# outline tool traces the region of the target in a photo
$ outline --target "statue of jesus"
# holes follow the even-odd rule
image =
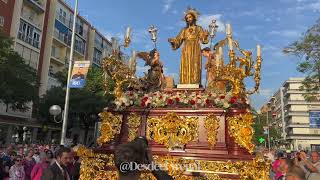
[[[200,43],[207,44],[208,42],[208,31],[204,30],[201,26],[196,25],[196,21],[199,15],[199,14],[195,9],[188,8],[185,14],[184,20],[186,21],[187,26],[182,29],[178,35],[174,38],[169,38],[168,40],[174,50],[178,49],[183,42],[184,44],[182,51],[180,69],[180,84],[196,84],[201,85],[201,75],[202,63],[201,48]]]

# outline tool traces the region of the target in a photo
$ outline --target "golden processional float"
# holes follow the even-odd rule
[[[81,173],[81,180],[93,179],[117,179],[117,173],[113,161],[113,152],[118,145],[132,140],[138,136],[146,136],[149,141],[149,145],[156,162],[161,165],[165,165],[164,169],[176,179],[244,179],[265,180],[269,179],[269,169],[270,163],[262,157],[252,155],[255,147],[252,142],[253,128],[253,118],[247,96],[258,91],[260,82],[260,72],[262,60],[260,46],[257,44],[257,56],[254,62],[251,52],[240,48],[239,43],[232,38],[231,24],[226,24],[226,38],[205,49],[206,52],[201,52],[200,44],[212,43],[218,27],[214,19],[207,30],[195,24],[199,14],[195,9],[188,8],[184,16],[187,26],[181,30],[177,37],[167,39],[174,50],[183,45],[181,52],[180,77],[180,83],[175,87],[172,77],[166,77],[163,73],[163,65],[160,59],[160,54],[156,49],[149,52],[134,52],[128,63],[122,59],[118,44],[113,42],[114,50],[112,55],[103,59],[103,66],[106,92],[108,92],[110,83],[116,84],[111,93],[115,95],[114,106],[105,108],[99,115],[102,120],[100,130],[100,137],[96,140],[100,147],[95,149],[87,149],[81,146],[77,152],[82,158]],[[136,77],[136,70],[137,58],[141,58],[149,68],[143,77]],[[201,87],[202,55],[206,55],[207,82],[206,88]],[[244,81],[251,76],[255,82],[253,89],[247,90]],[[156,48],[157,34],[157,29],[154,25],[149,30]],[[131,29],[128,27],[123,47],[128,47],[130,43]],[[151,173],[144,171],[141,175],[141,179],[155,179]],[[174,168],[178,163],[180,168]],[[222,52],[227,48],[227,53]]]

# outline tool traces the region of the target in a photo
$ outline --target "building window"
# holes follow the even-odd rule
[[[0,27],[3,27],[4,25],[4,17],[2,16],[0,16]]]
[[[93,60],[94,63],[99,64],[100,64],[101,59],[102,57],[102,53],[96,49],[94,49]]]
[[[21,19],[18,34],[18,39],[19,39],[37,48],[39,48],[40,44],[40,31],[38,30],[32,25],[22,20]]]
[[[320,111],[311,111],[309,112],[310,128],[320,128]]]

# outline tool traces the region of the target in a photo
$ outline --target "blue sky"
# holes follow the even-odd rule
[[[177,79],[179,71],[180,55],[180,51],[173,51],[166,40],[170,37],[174,37],[185,24],[182,20],[183,13],[188,6],[195,8],[202,14],[197,22],[205,28],[207,28],[213,16],[217,19],[219,27],[214,43],[224,38],[225,34],[224,23],[231,23],[234,37],[238,41],[243,49],[250,49],[255,51],[256,44],[261,44],[263,57],[262,72],[262,80],[260,88],[260,93],[251,97],[252,104],[258,109],[279,88],[284,81],[290,77],[296,77],[303,76],[296,71],[296,65],[299,60],[294,57],[282,54],[283,47],[302,37],[301,34],[305,32],[309,27],[313,25],[319,16],[320,8],[320,0],[213,0],[102,0],[79,0],[79,11],[82,16],[89,20],[100,32],[108,37],[114,36],[122,38],[127,26],[133,27],[133,37],[132,44],[124,51],[130,55],[132,50],[143,51],[150,51],[153,47],[148,30],[151,25],[155,25],[158,29],[158,39],[157,46],[165,66],[165,74],[173,76]],[[140,73],[146,69],[142,65],[141,59],[138,69]],[[74,0],[66,0],[72,7]],[[252,83],[249,81],[247,86],[252,87]]]

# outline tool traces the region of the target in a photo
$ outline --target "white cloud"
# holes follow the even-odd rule
[[[296,8],[296,10],[306,11],[307,10],[311,10],[315,12],[320,12],[320,0],[312,1],[309,0],[308,2],[304,0],[297,0],[298,3],[301,3],[301,5],[298,5]]]
[[[270,98],[273,93],[273,90],[271,89],[260,89],[259,92],[259,94],[268,98],[269,96]]]
[[[174,0],[164,0],[163,11],[162,9],[163,13],[167,13],[171,8],[172,6],[172,4]]]
[[[218,27],[217,31],[219,32],[223,32],[225,31],[225,27],[224,23],[221,20],[222,14],[202,14],[204,15],[200,15],[199,20],[198,18],[197,24],[201,25],[203,28],[207,29],[209,25],[212,21],[214,19],[216,19],[216,23],[218,26]]]
[[[282,30],[278,31],[272,30],[274,31],[270,31],[269,34],[272,35],[277,35],[290,38],[298,38],[300,36],[300,32],[299,32],[295,30]]]

